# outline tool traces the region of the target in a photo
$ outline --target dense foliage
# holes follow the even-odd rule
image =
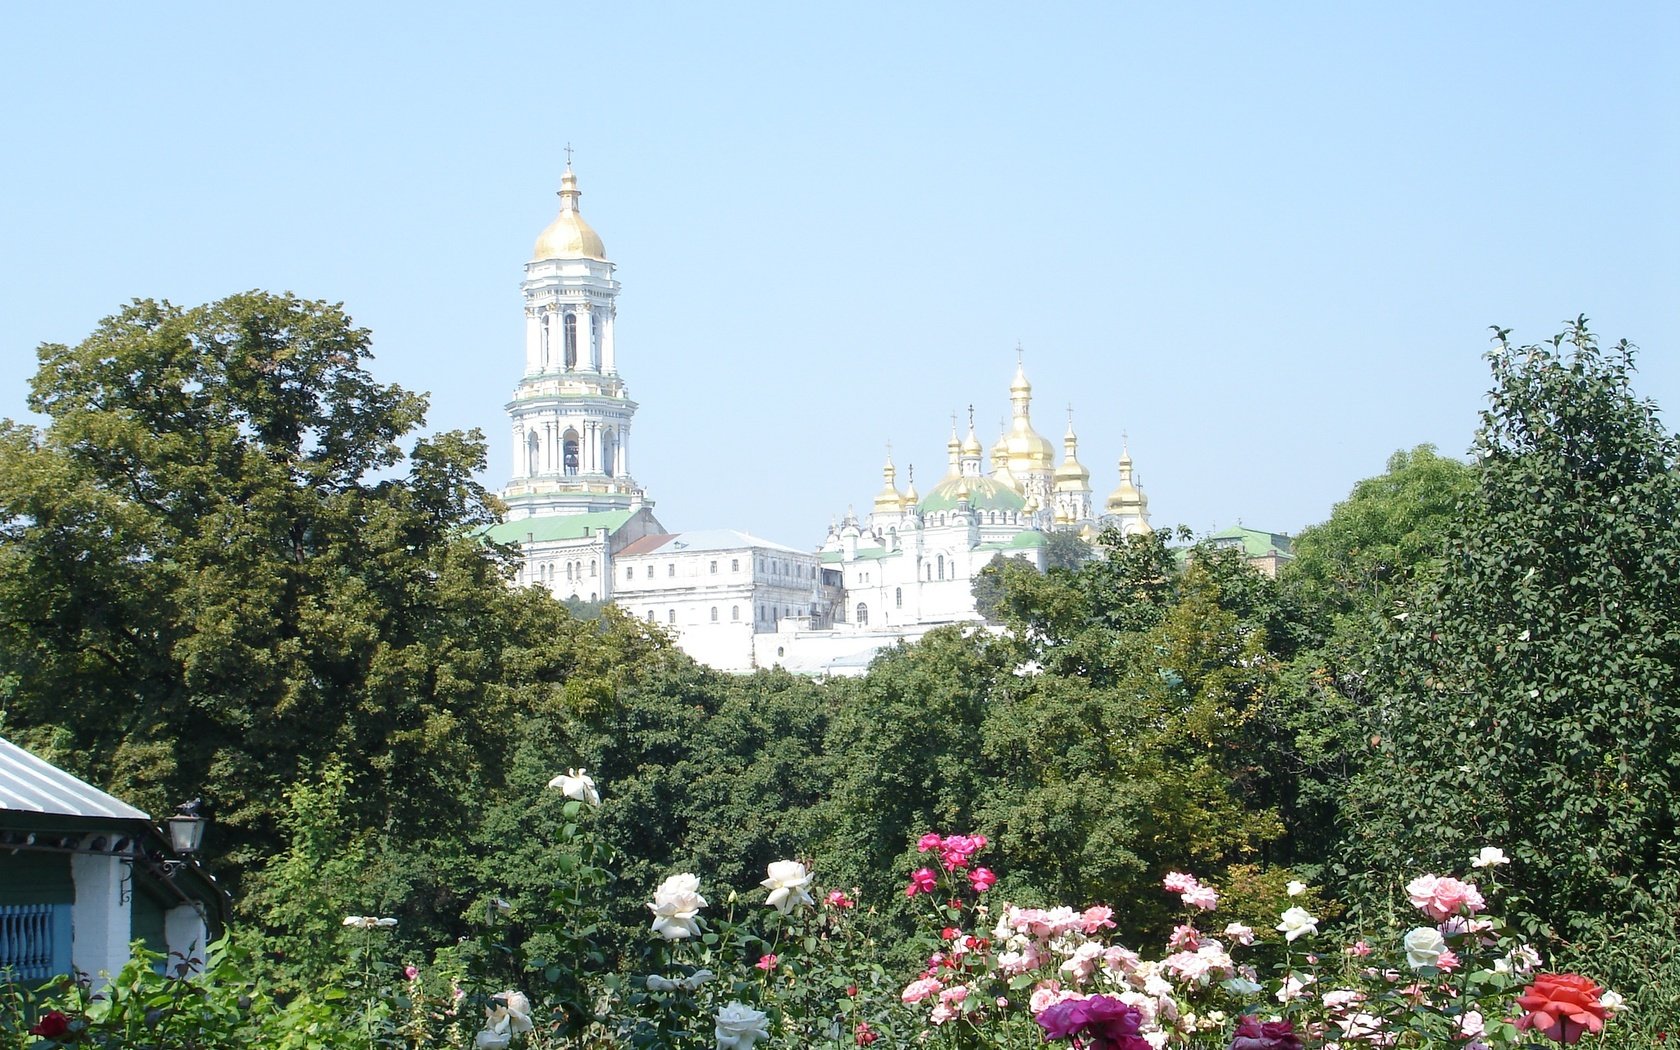
[[[345,914],[396,917],[379,944],[386,959],[427,966],[439,979],[513,983],[571,956],[623,975],[647,967],[647,894],[673,871],[702,871],[719,886],[751,887],[771,862],[794,857],[873,909],[867,934],[885,971],[912,973],[925,948],[910,935],[923,912],[901,881],[930,827],[986,835],[999,893],[1022,905],[1107,902],[1127,944],[1164,937],[1181,918],[1158,884],[1168,872],[1195,869],[1220,883],[1225,915],[1257,926],[1298,902],[1333,920],[1338,904],[1285,889],[1297,877],[1337,887],[1353,921],[1381,924],[1401,875],[1450,867],[1489,843],[1512,853],[1510,908],[1526,935],[1555,946],[1599,944],[1637,928],[1648,973],[1624,970],[1641,1010],[1673,1009],[1654,988],[1676,943],[1675,692],[1676,445],[1630,389],[1631,351],[1599,351],[1581,324],[1563,345],[1496,349],[1494,395],[1470,466],[1420,448],[1400,453],[1298,542],[1299,559],[1273,581],[1228,550],[1173,547],[1169,533],[1060,544],[1049,572],[1001,558],[975,584],[989,626],[950,627],[882,655],[862,678],[817,683],[775,671],[730,677],[696,666],[658,630],[607,608],[569,610],[539,589],[510,588],[507,556],[474,538],[498,507],[471,478],[484,464],[477,434],[419,435],[425,399],[371,378],[369,337],[334,306],[251,292],[193,310],[135,302],[77,347],[45,346],[31,404],[48,423],[0,429],[0,701],[6,735],[155,812],[200,795],[214,812],[210,864],[235,891],[263,988],[284,1006],[324,982],[370,987],[368,934],[341,924]],[[549,779],[582,767],[612,788],[587,837]]]
[[[1518,347],[1501,339],[1490,357],[1496,386],[1476,440],[1476,489],[1451,531],[1450,552],[1439,573],[1395,611],[1396,638],[1380,667],[1373,730],[1381,745],[1354,787],[1357,810],[1344,846],[1347,868],[1385,873],[1437,861],[1477,842],[1500,842],[1520,863],[1513,875],[1518,917],[1532,932],[1567,942],[1627,939],[1673,947],[1680,908],[1680,744],[1673,733],[1680,701],[1680,444],[1632,389],[1633,349],[1626,344],[1602,350],[1582,320],[1552,343]]]

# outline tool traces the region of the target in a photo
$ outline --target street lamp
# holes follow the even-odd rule
[[[189,858],[200,850],[204,829],[207,819],[203,814],[201,800],[195,799],[177,807],[175,814],[166,820],[172,848],[176,854]]]

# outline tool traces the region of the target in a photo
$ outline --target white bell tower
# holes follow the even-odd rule
[[[618,374],[615,341],[616,298],[620,287],[600,237],[580,215],[578,182],[568,159],[562,182],[559,214],[538,238],[522,284],[526,324],[523,376],[507,408],[512,426],[513,458],[511,480],[502,493],[511,520],[548,515],[618,510],[651,505],[628,471],[628,435],[636,407]]]

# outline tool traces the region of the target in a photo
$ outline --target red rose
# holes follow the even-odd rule
[[[1588,978],[1575,974],[1543,974],[1537,976],[1532,984],[1516,1001],[1525,1013],[1515,1022],[1518,1029],[1533,1029],[1560,1043],[1575,1044],[1584,1033],[1598,1033],[1603,1027],[1607,1012],[1599,998],[1603,990]]]
[[[67,1015],[57,1010],[53,1010],[44,1015],[37,1024],[29,1029],[29,1034],[50,1038],[56,1038],[68,1033],[70,1026],[70,1020]]]

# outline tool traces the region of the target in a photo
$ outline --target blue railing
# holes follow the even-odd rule
[[[9,970],[11,980],[38,980],[68,972],[70,967],[71,906],[67,904],[28,904],[24,905],[0,905],[0,970]]]

